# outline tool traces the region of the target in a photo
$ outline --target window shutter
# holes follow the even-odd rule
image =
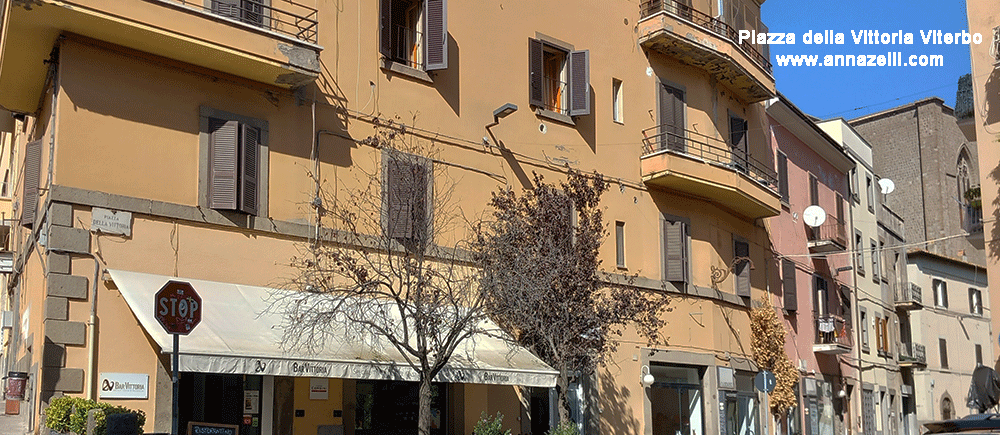
[[[380,22],[379,45],[379,51],[382,56],[388,58],[391,56],[392,40],[393,29],[392,28],[392,4],[393,0],[380,0],[380,11],[379,18]]]
[[[529,104],[534,106],[543,107],[543,46],[540,40],[533,39],[529,39]]]
[[[242,0],[241,4],[242,10],[242,21],[251,24],[258,26],[263,26],[264,22],[264,16],[265,12],[264,5],[261,3],[267,0]]]
[[[733,159],[733,163],[745,171],[748,166],[747,158],[748,150],[746,140],[746,136],[748,124],[744,119],[730,115],[730,141],[732,149]]]
[[[387,196],[386,203],[388,207],[388,215],[386,235],[392,238],[411,238],[413,234],[413,211],[411,206],[412,180],[412,173],[406,173],[410,170],[399,157],[389,157],[387,183],[384,187]]]
[[[239,125],[237,121],[230,121],[215,119],[210,119],[211,148],[210,153],[210,209],[237,210],[238,204],[237,198],[238,142]]]
[[[687,282],[686,228],[684,222],[676,222],[664,221],[665,247],[665,280],[670,281]]]
[[[429,223],[430,219],[429,212],[429,202],[428,187],[430,167],[419,161],[412,161],[408,163],[409,169],[407,172],[411,177],[409,194],[406,196],[411,199],[411,227],[412,237],[423,242],[428,240],[429,232]]]
[[[447,48],[448,44],[447,29],[447,0],[425,0],[425,20],[426,26],[425,37],[427,54],[426,71],[448,69],[448,53]]]
[[[682,152],[686,152],[686,148],[684,128],[684,92],[680,90],[664,84],[660,88],[660,134],[662,138],[660,146],[675,151]]]
[[[941,363],[941,368],[949,368],[947,351],[947,347],[946,340],[939,338],[939,351]]]
[[[254,127],[242,125],[242,153],[240,179],[241,186],[240,193],[240,210],[249,214],[256,215],[258,210],[258,189],[260,154],[260,131]]]
[[[223,16],[239,19],[242,15],[241,10],[241,0],[211,0],[211,9],[213,13]]]
[[[788,166],[787,156],[782,153],[778,153],[778,165],[779,183],[778,187],[780,196],[783,201],[788,202],[789,200]]]
[[[734,272],[735,276],[736,292],[738,296],[751,297],[750,269],[750,265],[749,261],[740,261],[735,266]],[[741,241],[734,241],[734,251],[735,257],[749,257],[749,244]]]
[[[782,280],[784,299],[784,308],[788,311],[797,311],[797,306],[796,271],[795,262],[785,259],[782,262]]]
[[[818,192],[818,179],[812,173],[809,176],[810,200],[810,205],[819,205]]]
[[[36,216],[41,167],[41,156],[42,140],[38,140],[26,144],[25,151],[22,196],[21,219],[21,225],[29,228],[33,227]]]
[[[590,114],[591,110],[589,87],[590,70],[589,69],[589,50],[583,50],[581,51],[574,51],[570,53],[569,63],[570,67],[569,75],[570,99],[570,116],[585,116]]]

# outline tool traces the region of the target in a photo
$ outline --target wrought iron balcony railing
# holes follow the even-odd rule
[[[847,239],[847,233],[845,223],[834,216],[828,216],[824,224],[815,228],[809,228],[808,234],[808,238],[810,242],[832,241],[845,248],[848,246]]]
[[[907,342],[905,343],[898,343],[899,355],[899,359],[900,363],[913,363],[926,365],[926,350],[924,345],[917,343],[911,343]]]
[[[834,344],[850,348],[853,347],[853,337],[851,325],[842,318],[838,316],[826,316],[815,318],[815,325],[816,337],[815,344]]]
[[[640,4],[640,20],[662,11],[666,12],[687,20],[702,28],[720,35],[742,49],[754,62],[770,74],[772,70],[772,65],[769,59],[747,40],[740,44],[738,31],[721,19],[702,12],[685,3],[674,0],[643,0]]]
[[[963,230],[970,234],[972,233],[981,232],[983,229],[983,219],[982,208],[967,204],[962,204],[962,208],[963,212],[962,221]]]
[[[283,6],[287,5],[288,9],[276,7],[257,0],[149,0],[164,3],[179,3],[183,5],[196,8],[250,25],[292,37],[298,40],[315,44],[318,39],[318,10],[297,3],[281,2]]]
[[[768,165],[753,158],[747,152],[731,146],[723,140],[680,128],[670,124],[664,124],[643,130],[643,156],[666,150],[671,152],[701,159],[707,162],[725,167],[745,175],[772,191],[777,192],[777,180],[775,170]]]
[[[897,286],[896,297],[896,304],[922,304],[922,290],[920,286],[910,282],[902,282]]]

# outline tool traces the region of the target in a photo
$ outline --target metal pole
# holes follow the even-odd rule
[[[178,364],[179,334],[173,334],[172,376],[172,435],[179,435],[179,393],[178,389],[179,385],[178,368]]]
[[[763,435],[771,435],[768,431],[768,422],[771,417],[768,400],[769,392],[768,394],[765,390],[764,395],[764,411],[763,416],[764,422]]]

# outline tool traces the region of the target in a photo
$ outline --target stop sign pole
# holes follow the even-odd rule
[[[191,284],[187,282],[170,280],[155,294],[154,305],[155,318],[167,332],[173,335],[172,376],[172,435],[179,435],[179,377],[178,373],[179,357],[179,336],[189,334],[201,321],[202,300]]]

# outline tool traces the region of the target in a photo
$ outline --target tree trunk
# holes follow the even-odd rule
[[[570,412],[568,392],[569,378],[565,368],[560,370],[560,374],[557,383],[558,402],[559,422],[560,423],[571,421],[571,412]]]
[[[431,415],[431,405],[432,399],[431,382],[430,377],[422,376],[420,381],[419,390],[418,430],[418,435],[430,435]]]

